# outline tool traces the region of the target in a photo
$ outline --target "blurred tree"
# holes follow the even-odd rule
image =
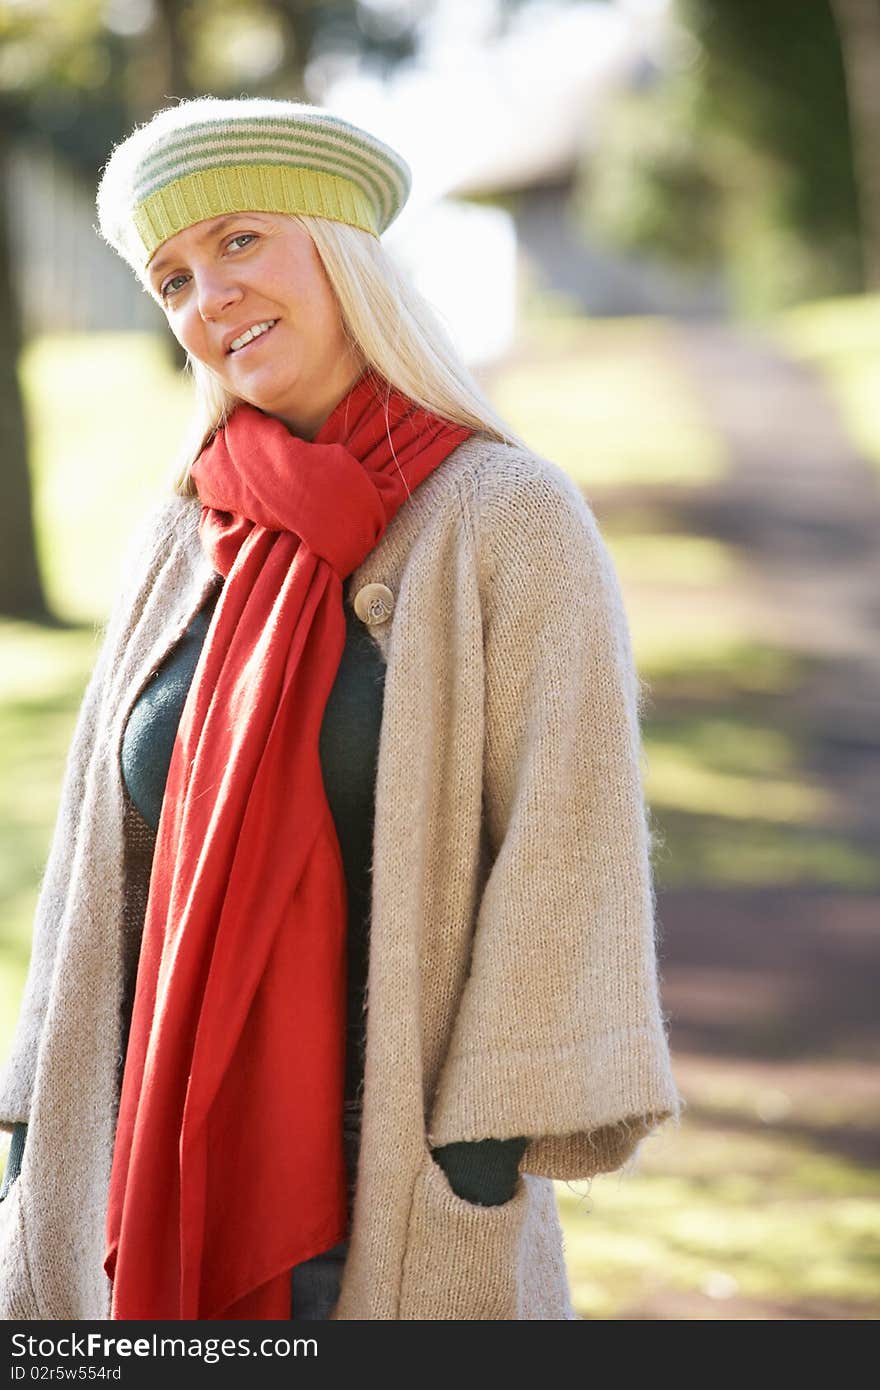
[[[696,117],[696,90],[687,80],[666,80],[646,88],[620,93],[608,107],[593,151],[586,153],[578,176],[575,203],[581,209],[593,235],[625,249],[671,263],[684,274],[697,276],[716,267],[724,254],[723,182],[718,169],[718,150],[706,140]]]
[[[863,253],[866,286],[880,291],[880,3],[876,0],[832,0],[832,8],[839,30],[844,64],[859,190]]]
[[[610,110],[597,155],[581,171],[579,205],[588,224],[617,244],[698,270],[715,261],[727,268],[734,294],[743,307],[761,309],[809,296],[850,291],[862,287],[858,203],[841,44],[828,0],[677,0],[678,32],[672,35],[667,67]]]
[[[114,35],[101,31],[99,0],[76,0],[68,5],[35,0],[0,9],[0,217],[0,305],[5,330],[0,341],[0,426],[3,448],[2,494],[0,498],[0,614],[52,622],[38,570],[32,513],[32,495],[26,445],[27,435],[17,369],[22,339],[22,326],[9,238],[8,191],[8,155],[13,141],[30,132],[39,132],[56,146],[73,165],[95,167],[104,142],[100,131],[119,125],[124,107],[116,82]]]
[[[50,621],[36,554],[30,474],[27,464],[26,428],[17,365],[21,344],[21,321],[13,288],[8,241],[9,218],[6,195],[8,184],[2,173],[6,163],[8,140],[4,123],[0,118],[0,321],[5,325],[0,356],[0,456],[3,462],[0,472],[0,613],[37,621]]]

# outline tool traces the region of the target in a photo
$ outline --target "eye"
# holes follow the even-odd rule
[[[175,281],[186,278],[182,276],[175,276],[170,279],[160,288],[160,297],[164,300],[168,298],[169,293],[173,294],[177,292],[172,289]]]
[[[160,296],[163,301],[179,292],[173,288],[176,281],[185,279],[185,276],[177,275],[169,279],[160,289]],[[247,233],[239,233],[230,238],[226,247],[230,247],[235,243],[243,240],[248,241],[252,241],[258,239],[257,234]]]

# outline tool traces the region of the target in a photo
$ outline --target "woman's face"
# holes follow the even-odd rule
[[[300,437],[311,439],[360,374],[364,364],[344,334],[339,306],[314,244],[301,225],[279,214],[255,212],[229,214],[200,222],[171,237],[159,247],[147,270],[153,295],[159,300],[175,337],[189,353],[213,370],[231,394],[278,418]],[[234,350],[230,345],[250,328],[274,320],[274,327]]]

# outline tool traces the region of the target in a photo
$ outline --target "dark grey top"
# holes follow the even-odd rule
[[[346,1102],[354,1102],[362,1074],[365,1031],[363,1008],[367,963],[375,784],[384,691],[385,662],[364,625],[346,603],[346,639],[336,679],[330,693],[319,738],[319,750],[327,798],[335,823],[344,865],[348,899],[348,1027],[346,1077]],[[220,583],[137,699],[125,726],[121,752],[122,773],[130,796],[154,832],[157,828],[178,724],[222,587]]]

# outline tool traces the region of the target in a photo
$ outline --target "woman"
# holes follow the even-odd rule
[[[648,823],[641,780],[638,682],[616,574],[587,503],[564,472],[530,452],[491,411],[426,307],[389,260],[379,239],[409,193],[407,164],[381,141],[322,110],[284,101],[199,99],[164,110],[115,149],[98,188],[99,229],[161,306],[194,371],[198,411],[180,474],[134,536],[71,746],[56,830],[37,908],[31,966],[13,1048],[0,1083],[0,1122],[16,1135],[0,1220],[0,1311],[12,1318],[159,1318],[520,1319],[573,1317],[552,1182],[621,1168],[647,1133],[680,1111],[659,1000]]]

